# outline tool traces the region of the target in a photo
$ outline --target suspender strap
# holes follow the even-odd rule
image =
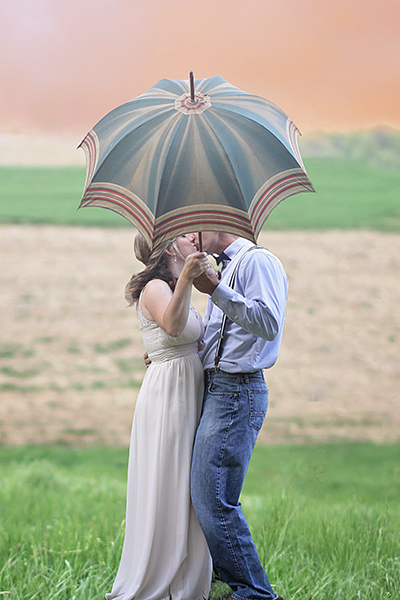
[[[221,357],[222,351],[222,343],[225,336],[225,329],[228,316],[224,313],[223,315],[220,332],[217,344],[215,357],[214,360],[215,369],[217,369]],[[247,253],[256,249],[263,248],[259,246],[255,245],[247,249],[242,255],[237,262],[227,285],[233,289],[235,284],[237,270],[242,260]]]

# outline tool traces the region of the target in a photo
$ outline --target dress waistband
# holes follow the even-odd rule
[[[191,355],[198,354],[198,346],[197,342],[193,342],[195,343],[190,343],[171,347],[171,346],[161,350],[147,352],[152,363],[161,363],[169,361],[175,359]]]

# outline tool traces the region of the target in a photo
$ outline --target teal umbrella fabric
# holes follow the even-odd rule
[[[283,199],[300,192],[315,191],[306,173],[300,154],[298,143],[299,132],[287,115],[270,101],[248,93],[230,84],[220,77],[196,80],[195,91],[191,93],[189,80],[161,80],[143,94],[113,110],[97,123],[80,144],[86,153],[87,170],[85,187],[80,207],[95,206],[113,210],[128,220],[144,235],[152,248],[165,239],[193,231],[222,230],[255,241],[268,215]]]

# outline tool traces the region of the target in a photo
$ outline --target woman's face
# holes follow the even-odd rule
[[[185,258],[191,254],[198,251],[198,248],[196,239],[196,235],[193,233],[183,235],[176,237],[176,243],[183,257]]]

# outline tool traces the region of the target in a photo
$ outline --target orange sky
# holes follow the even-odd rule
[[[0,131],[52,130],[72,132],[82,136],[109,110],[141,93],[163,77],[186,79],[191,68],[198,78],[219,75],[241,88],[268,98],[280,106],[294,121],[303,133],[316,130],[343,130],[387,124],[400,128],[400,0],[77,0],[0,0]]]

